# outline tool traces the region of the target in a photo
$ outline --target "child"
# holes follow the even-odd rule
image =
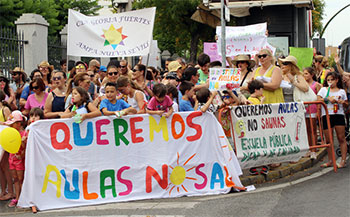
[[[223,92],[224,96],[223,94],[222,99],[223,100],[224,106],[236,106],[240,104],[240,102],[238,98],[234,92],[230,90],[224,90]]]
[[[214,98],[217,94],[217,91],[209,92],[211,91],[207,88],[204,87],[202,88],[196,92],[196,97],[198,101],[199,104],[198,109],[202,111],[203,113],[207,111],[214,113],[215,112],[218,110],[218,107],[215,107],[212,103]]]
[[[35,107],[37,108],[32,108],[30,111],[29,116],[28,127],[25,129],[28,130],[30,129],[30,125],[36,121],[43,119],[44,119],[44,114],[43,110],[39,109],[41,108]]]
[[[167,95],[170,97],[173,102],[173,105],[172,105],[174,112],[179,112],[178,97],[179,97],[178,94],[179,96],[178,90],[175,85],[169,83],[167,84],[166,85],[167,91]]]
[[[146,108],[147,102],[146,96],[141,89],[141,88],[138,87],[136,83],[132,81],[126,76],[122,76],[117,79],[117,87],[119,92],[128,96],[128,104],[132,107],[136,109],[137,113],[138,114],[142,114],[146,112]]]
[[[264,102],[265,97],[263,95],[263,84],[261,81],[257,80],[252,80],[252,81],[248,83],[248,89],[251,95],[250,96],[248,99],[251,103],[255,105],[259,104],[263,104]]]
[[[24,177],[25,163],[25,155],[26,139],[27,135],[26,131],[24,131],[22,127],[22,123],[25,119],[25,115],[24,117],[21,112],[17,110],[14,110],[9,117],[8,121],[5,122],[5,124],[18,130],[20,134],[22,139],[22,143],[17,153],[15,154],[10,153],[9,156],[9,167],[11,175],[13,180],[15,191],[15,198],[11,200],[9,204],[8,203],[8,207],[14,207],[17,205],[18,201],[20,195]]]
[[[251,95],[250,96],[248,99],[253,105],[263,104],[264,100],[263,91],[263,84],[261,81],[257,80],[252,80],[252,81],[248,83],[248,89]],[[268,174],[269,168],[268,166],[264,165],[261,170],[260,173],[266,175]],[[254,167],[249,169],[249,173],[252,175],[257,175],[259,174],[256,167]]]
[[[159,84],[154,85],[153,90],[154,95],[148,103],[146,112],[149,114],[157,114],[161,116],[163,115],[167,118],[173,113],[173,109],[172,104],[173,106],[173,102],[171,99],[167,94],[166,96],[167,90],[167,89],[165,85],[161,83],[157,83]]]
[[[9,153],[4,151],[2,158],[0,158],[0,180],[1,188],[0,201],[8,200],[13,198],[14,196],[12,181],[11,175],[9,169],[9,164],[8,166],[9,160],[8,161]],[[6,121],[11,113],[11,111],[9,107],[9,104],[5,100],[6,96],[4,92],[5,91],[0,90],[0,124],[3,125]],[[6,188],[7,186],[7,190],[6,192]]]
[[[77,121],[75,122],[79,123],[83,121],[88,118],[93,118],[101,115],[101,113],[96,106],[91,103],[89,99],[90,98],[88,93],[84,88],[80,87],[74,87],[72,91],[72,105],[67,108],[65,112],[59,117],[64,118],[70,118],[74,116],[77,117]],[[80,116],[75,116],[78,114]]]
[[[341,160],[339,164],[337,162],[337,168],[342,168],[346,167],[347,146],[345,139],[345,122],[344,107],[347,107],[348,101],[346,93],[343,87],[342,80],[341,76],[337,73],[333,72],[329,72],[325,78],[324,87],[322,87],[318,93],[318,100],[324,101],[327,105],[329,116],[331,126],[327,126],[326,114],[324,109],[322,106],[322,119],[324,134],[328,145],[331,139],[328,133],[328,127],[331,127],[332,133],[334,128],[336,132],[337,138],[340,146],[341,152]],[[330,151],[328,151],[328,162],[321,165],[321,167],[328,167],[332,166],[332,157]]]
[[[180,85],[180,87],[179,88],[182,95],[182,96],[179,100],[179,108],[181,112],[186,111],[194,111],[198,109],[198,101],[195,97],[195,105],[196,106],[192,107],[190,100],[194,95],[194,84],[188,81],[183,81]]]
[[[118,117],[129,114],[133,114],[137,113],[137,110],[121,99],[117,99],[117,87],[116,83],[112,82],[108,82],[105,86],[105,91],[106,99],[103,99],[100,104],[100,109],[105,116],[114,115]]]

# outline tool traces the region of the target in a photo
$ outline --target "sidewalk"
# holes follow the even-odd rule
[[[318,152],[317,153],[317,157],[316,159],[306,158],[301,158],[298,162],[294,163],[282,163],[282,165],[276,168],[270,169],[268,174],[266,175],[261,175],[261,174],[253,176],[249,174],[249,170],[247,169],[243,170],[243,176],[240,177],[242,184],[245,186],[260,184],[267,182],[272,182],[278,179],[279,179],[292,175],[296,173],[312,167],[316,165],[320,161],[327,155],[327,151],[326,148],[320,148]]]

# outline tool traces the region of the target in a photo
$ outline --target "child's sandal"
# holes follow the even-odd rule
[[[324,163],[320,165],[321,168],[325,168],[330,167],[333,165],[333,162],[326,162],[328,163]]]

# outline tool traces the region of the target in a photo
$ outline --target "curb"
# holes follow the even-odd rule
[[[274,169],[271,169],[267,175],[257,175],[253,176],[249,175],[244,175],[240,177],[240,178],[242,185],[246,186],[260,184],[267,182],[272,182],[278,179],[283,178],[296,173],[312,167],[318,163],[326,154],[327,156],[327,152],[326,148],[320,148],[318,152],[317,153],[317,157],[316,159],[306,158],[302,158],[296,163],[283,163],[283,165]],[[244,174],[249,172],[244,172]]]

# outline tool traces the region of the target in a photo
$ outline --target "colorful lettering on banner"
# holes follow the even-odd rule
[[[305,122],[304,112],[304,107],[303,103],[292,102],[292,103],[239,106],[233,108],[231,112],[233,119],[236,145],[237,149],[237,157],[242,168],[247,168],[281,162],[292,161],[297,161],[308,151],[308,143]]]
[[[236,68],[237,69],[229,68],[210,68],[209,73],[209,89],[212,90],[225,90],[230,89],[230,90],[239,88],[240,86],[240,70]]]
[[[197,112],[175,113],[169,118],[145,115],[126,116],[122,118],[102,117],[86,120],[78,125],[71,120],[63,120],[41,121],[35,122],[32,126],[28,140],[28,158],[39,159],[35,162],[28,161],[27,169],[34,172],[25,174],[25,179],[19,204],[24,207],[35,205],[41,210],[65,207],[140,199],[168,197],[176,197],[186,195],[197,195],[219,193],[227,193],[232,186],[242,186],[236,173],[240,170],[237,159],[227,145],[223,130],[213,114]]]

